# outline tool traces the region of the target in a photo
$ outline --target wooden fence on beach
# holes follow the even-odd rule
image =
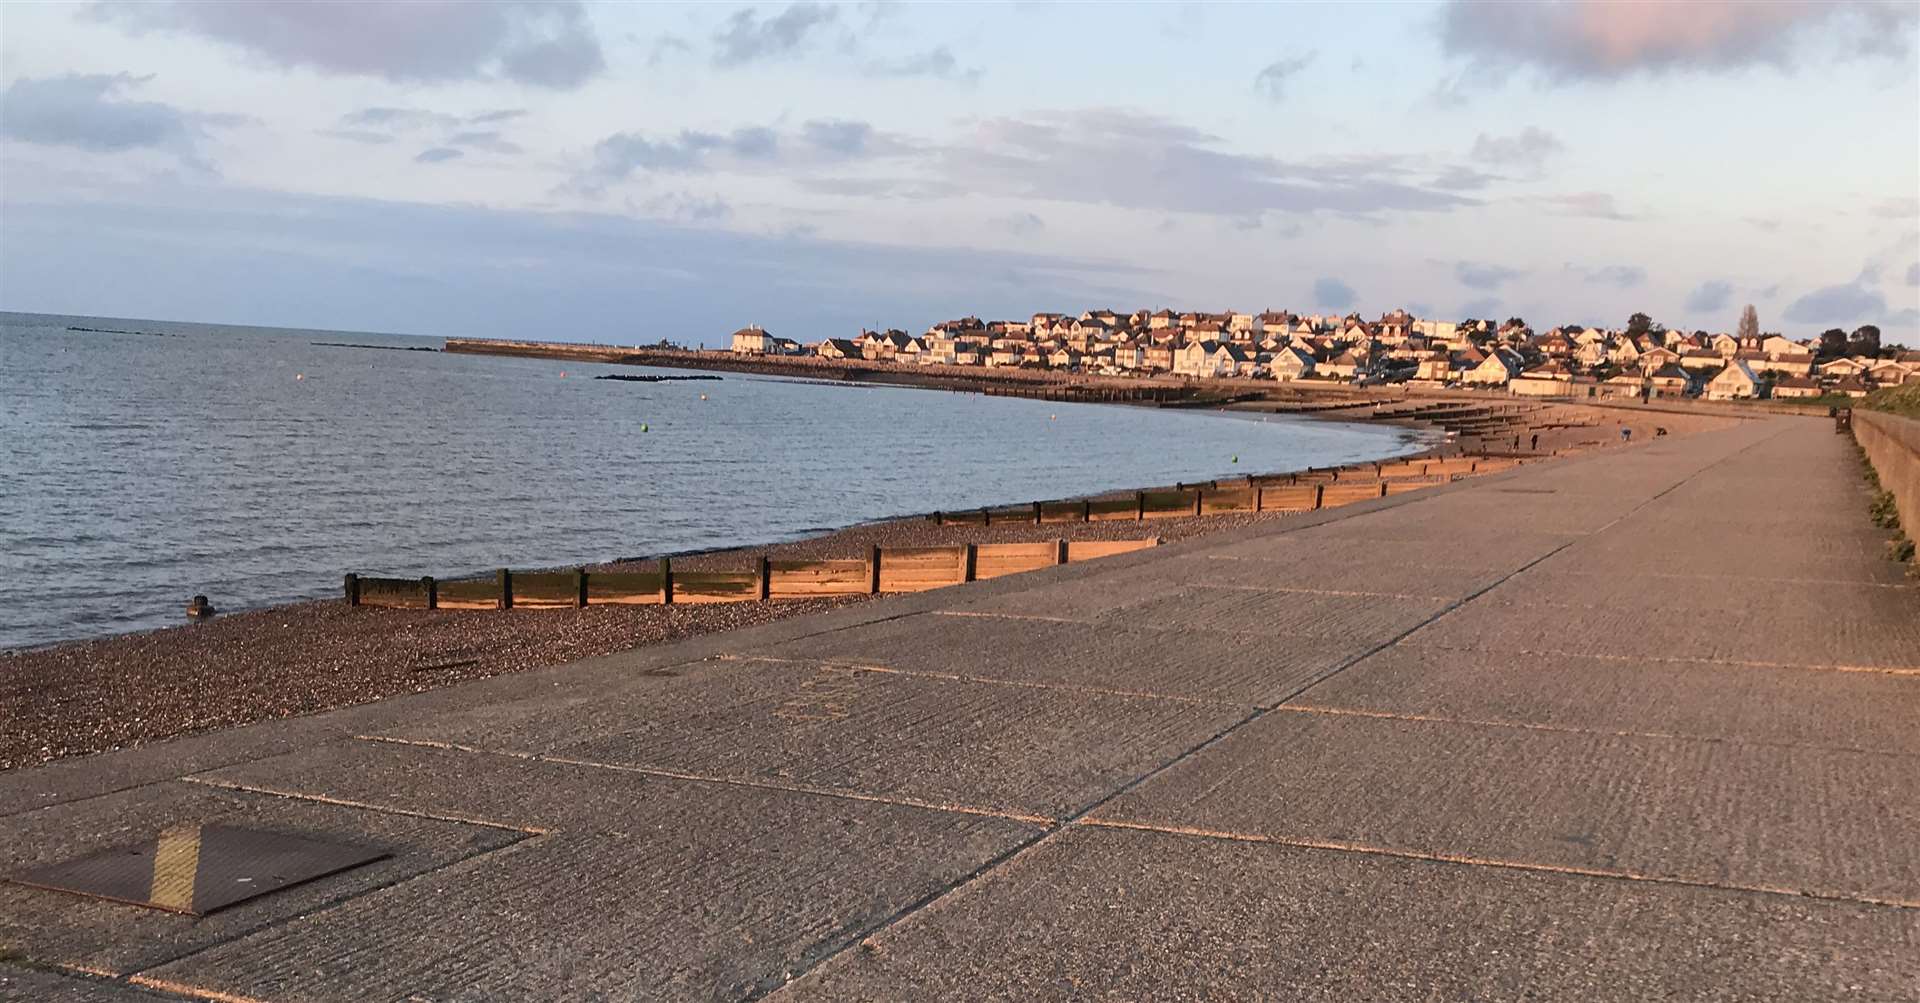
[[[937,512],[929,517],[938,524],[986,526],[1017,523],[1033,524],[1144,520],[1246,512],[1308,512],[1444,484],[1456,477],[1497,472],[1515,467],[1523,460],[1511,457],[1461,456],[1382,463],[1369,463],[1202,484],[1181,484],[1169,489],[1135,491],[1132,495],[1057,501],[1036,501],[1026,505]]]
[[[343,591],[348,605],[443,609],[575,608],[593,605],[640,605],[762,601],[922,591],[1134,551],[1158,545],[1158,538],[1117,541],[1050,541],[901,548],[871,548],[866,559],[818,560],[782,560],[762,557],[754,571],[678,571],[664,558],[655,571],[590,572],[585,569],[520,572],[505,568],[488,577],[439,580],[429,577],[415,579],[346,575]]]

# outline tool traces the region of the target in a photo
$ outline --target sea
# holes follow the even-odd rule
[[[952,392],[724,374],[717,380],[636,383],[593,379],[604,374],[674,374],[632,367],[438,353],[439,338],[0,312],[0,651],[180,624],[190,597],[203,593],[218,610],[237,610],[338,594],[343,573],[452,577],[503,566],[545,567],[789,540],[875,519],[1385,457],[1421,449],[1421,434],[1407,429],[1283,417],[1037,401]]]

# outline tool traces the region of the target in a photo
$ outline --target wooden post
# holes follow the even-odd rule
[[[1194,515],[1199,516],[1203,514],[1203,503],[1204,489],[1196,486],[1194,490],[1195,497],[1194,506]]]
[[[434,610],[438,608],[437,601],[437,582],[432,576],[424,576],[421,580],[427,609]]]
[[[1081,508],[1082,522],[1091,522],[1091,503],[1090,499],[1083,499]]]
[[[1264,488],[1250,484],[1254,495],[1254,512],[1259,513],[1264,511]]]
[[[1144,491],[1136,491],[1136,521],[1143,521],[1144,519],[1146,504]]]
[[[983,506],[980,510],[983,522],[983,526],[991,526],[991,510]]]
[[[1324,492],[1324,484],[1316,484],[1314,487],[1314,497],[1312,509],[1315,510],[1322,508]]]
[[[346,603],[351,607],[356,607],[360,605],[360,586],[358,574],[347,573],[344,578],[343,592]]]
[[[870,547],[868,563],[868,579],[869,594],[879,594],[881,590],[881,548],[876,545]]]
[[[1379,497],[1385,497],[1387,494],[1387,490],[1388,484],[1384,481],[1382,481],[1379,486],[1380,489],[1379,493]]]
[[[937,511],[933,513],[932,518],[936,525],[944,525],[943,513]]]
[[[498,600],[498,608],[502,610],[513,608],[512,577],[511,569],[505,568],[500,568],[497,573],[499,591]]]
[[[588,604],[588,573],[584,567],[576,568],[575,585],[575,603],[577,608],[585,608]]]
[[[963,582],[972,582],[976,580],[977,558],[977,545],[973,543],[967,543],[964,547],[964,565]]]
[[[770,558],[764,555],[759,558],[758,565],[758,598],[762,601],[769,601],[771,597],[771,573]]]
[[[1064,564],[1068,563],[1068,541],[1062,537],[1056,541],[1056,564]]]
[[[660,567],[662,598],[663,605],[671,605],[673,601],[673,589],[671,563],[670,558],[663,557],[660,561]]]
[[[1033,501],[1032,506],[1034,523],[1038,525],[1042,523],[1042,503],[1038,501]]]

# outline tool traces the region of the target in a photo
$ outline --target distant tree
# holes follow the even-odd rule
[[[1756,308],[1751,304],[1747,304],[1743,309],[1740,315],[1737,327],[1737,336],[1744,341],[1750,339],[1757,339],[1760,334]]]
[[[1630,317],[1625,331],[1629,337],[1640,337],[1651,333],[1654,325],[1651,317],[1642,312],[1635,312]]]
[[[1830,328],[1821,333],[1816,354],[1822,358],[1832,358],[1846,354],[1848,343],[1848,335],[1842,328]]]
[[[1522,328],[1527,327],[1526,323],[1523,318],[1517,316],[1508,318],[1505,326]]]
[[[1857,328],[1848,339],[1848,349],[1851,354],[1875,356],[1880,352],[1881,332],[1877,326],[1868,324]]]

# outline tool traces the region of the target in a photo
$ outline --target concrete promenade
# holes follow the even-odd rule
[[[972,999],[1577,1000],[1913,1000],[1920,997],[1920,590],[1884,558],[1850,444],[1823,421],[1781,418],[1518,470],[1116,558],[932,592],[336,712],[0,775],[0,873],[140,840],[170,826],[214,821],[327,835],[392,851],[389,858],[197,919],[0,883],[0,998],[118,1000],[159,992],[227,1000],[760,999],[803,1001]]]

